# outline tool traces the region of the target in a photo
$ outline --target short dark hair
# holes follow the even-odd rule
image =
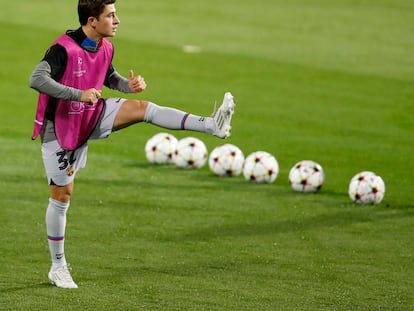
[[[79,0],[78,5],[78,13],[79,21],[81,25],[86,25],[89,17],[94,17],[98,19],[100,14],[104,11],[105,6],[109,4],[113,4],[117,1],[115,0]]]

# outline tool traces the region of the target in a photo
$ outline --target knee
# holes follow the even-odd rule
[[[60,202],[65,203],[69,202],[71,197],[71,193],[62,193],[56,196],[52,197],[53,199]]]
[[[123,105],[123,106],[121,109],[125,108],[125,111],[132,114],[143,115],[147,109],[148,103],[147,101],[139,100],[127,100]]]
[[[135,123],[141,122],[145,120],[145,116],[148,106],[148,102],[139,100],[126,100],[122,105],[115,119],[113,129],[118,130],[127,127]]]
[[[135,114],[135,118],[141,121],[145,119],[145,114],[147,110],[148,106],[148,102],[146,101],[138,100],[134,100],[133,103],[133,108],[131,112]]]
[[[148,102],[147,101],[139,100],[134,100],[135,103],[137,107],[137,110],[144,111],[145,111],[148,105]]]
[[[70,185],[62,186],[50,186],[50,197],[55,200],[59,202],[65,203],[69,202],[73,191],[73,184],[68,184]]]

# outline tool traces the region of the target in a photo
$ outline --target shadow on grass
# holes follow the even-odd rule
[[[293,232],[299,232],[311,230],[321,230],[327,228],[339,228],[351,225],[365,223],[373,223],[386,219],[387,221],[410,217],[414,217],[414,210],[397,212],[390,212],[385,209],[377,209],[374,207],[363,209],[354,208],[352,204],[348,204],[350,208],[339,212],[291,220],[275,221],[275,222],[251,224],[244,223],[215,226],[206,228],[198,229],[188,233],[164,237],[168,240],[177,240],[202,241],[225,237],[233,237],[263,235],[272,235]]]
[[[24,284],[13,286],[2,288],[0,288],[0,293],[11,293],[15,292],[32,290],[36,289],[51,288],[57,288],[50,283],[51,282],[31,283],[29,282]]]

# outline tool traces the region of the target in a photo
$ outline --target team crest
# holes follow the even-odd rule
[[[67,172],[67,176],[72,176],[74,173],[74,168],[72,164],[66,171]]]

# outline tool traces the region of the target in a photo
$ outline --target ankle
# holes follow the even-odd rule
[[[205,123],[205,132],[211,134],[213,134],[216,130],[216,125],[213,118],[211,117],[207,117]]]

